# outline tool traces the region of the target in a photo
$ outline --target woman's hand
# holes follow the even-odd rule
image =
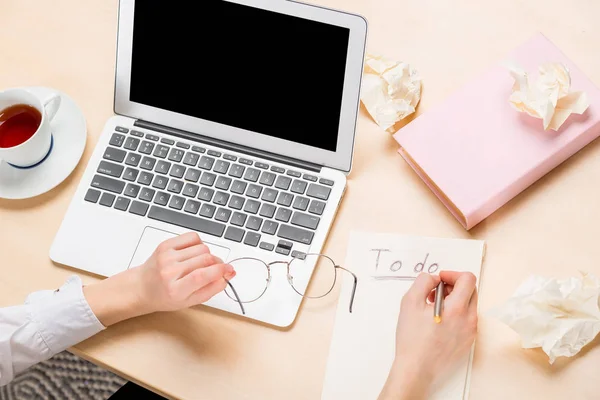
[[[395,360],[380,399],[426,399],[433,383],[454,369],[456,365],[469,351],[474,341],[477,330],[477,302],[476,279],[472,273],[464,272],[441,271],[440,277],[423,273],[416,279],[411,288],[403,298],[397,327]],[[426,300],[433,301],[435,294],[434,290],[440,282],[440,278],[445,282],[445,296],[441,324],[434,323],[432,304],[428,304]]]
[[[211,254],[208,247],[203,243],[197,233],[190,232],[170,239],[160,244],[150,258],[142,265],[125,271],[95,284],[84,287],[84,294],[92,310],[103,325],[108,326],[126,319],[158,311],[172,311],[185,308],[205,302],[218,293],[224,290],[227,284],[225,279],[230,280],[236,275],[233,267]]]

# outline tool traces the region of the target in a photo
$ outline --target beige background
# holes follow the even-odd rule
[[[590,346],[579,356],[550,365],[541,350],[520,350],[518,338],[511,330],[485,315],[487,310],[505,300],[530,273],[567,278],[584,269],[600,275],[600,224],[600,143],[594,142],[467,234],[396,153],[397,146],[390,135],[380,130],[361,108],[353,170],[349,180],[349,188],[325,250],[334,259],[343,261],[349,232],[358,229],[450,237],[472,237],[488,241],[481,299],[482,314],[471,388],[472,399],[590,399],[599,397],[600,347]],[[336,303],[334,298],[304,304],[292,329],[276,330],[204,308],[170,314],[148,316],[123,323],[75,347],[78,354],[173,397],[192,399],[319,399]],[[48,2],[29,0],[3,0],[0,4],[0,88],[28,85],[45,85],[65,91],[83,108],[88,124],[88,144],[82,161],[71,177],[50,193],[26,201],[0,201],[0,307],[20,303],[30,291],[59,286],[73,271],[52,264],[48,257],[49,247],[104,124],[112,113],[117,1],[63,0]],[[461,85],[539,30],[549,37],[600,86],[600,3],[592,0],[505,0],[501,1],[437,0],[318,0],[319,4],[362,14],[369,20],[368,51],[411,63],[424,77],[424,96],[417,113],[421,114]],[[81,274],[87,283],[96,278]]]

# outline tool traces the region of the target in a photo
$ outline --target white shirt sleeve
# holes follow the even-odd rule
[[[29,295],[23,305],[0,309],[0,386],[4,386],[12,380],[16,374],[39,362],[43,361],[64,350],[92,336],[105,328],[92,312],[83,294],[82,283],[79,277],[71,276],[60,289],[36,292]]]

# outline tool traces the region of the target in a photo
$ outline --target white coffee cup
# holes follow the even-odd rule
[[[59,94],[51,94],[46,99],[42,100],[28,91],[23,89],[11,89],[0,92],[0,111],[12,106],[20,104],[25,104],[35,108],[39,111],[42,117],[40,124],[35,133],[26,141],[16,146],[10,147],[0,147],[0,160],[3,160],[14,166],[22,168],[30,167],[42,161],[48,154],[51,149],[52,139],[52,133],[50,123],[55,116],[61,104],[61,98]]]

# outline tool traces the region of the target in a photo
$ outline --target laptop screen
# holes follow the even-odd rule
[[[131,101],[331,151],[336,151],[350,29],[220,0],[182,1],[165,2],[145,0],[135,2],[130,97]]]

